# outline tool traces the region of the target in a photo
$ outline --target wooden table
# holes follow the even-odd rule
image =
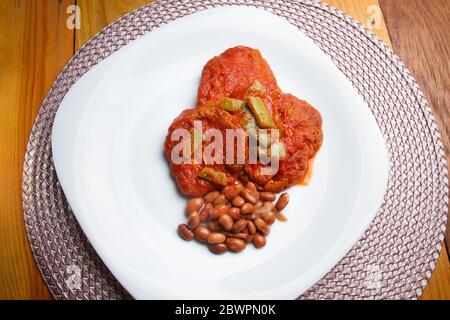
[[[79,48],[102,28],[126,13],[151,1],[143,0],[0,0],[0,178],[0,299],[52,299],[37,269],[30,250],[24,226],[21,202],[21,177],[24,153],[29,133],[38,110],[52,83],[62,68]],[[446,0],[325,0],[331,4],[340,8],[364,24],[374,27],[373,31],[399,54],[416,77],[432,105],[446,145],[448,159],[449,141],[449,113],[450,97],[448,23],[450,3]],[[432,277],[423,295],[422,299],[450,299],[450,270],[448,254],[444,246]],[[70,6],[76,4],[80,10],[80,29],[67,29],[66,22],[70,14]]]

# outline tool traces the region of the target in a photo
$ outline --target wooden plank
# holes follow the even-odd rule
[[[450,40],[448,36],[448,30],[450,30],[450,2],[446,0],[431,0],[427,1],[417,0],[380,0],[381,6],[389,31],[393,48],[416,78],[433,110],[437,124],[440,130],[442,139],[446,150],[447,164],[450,163],[450,77],[450,61],[448,53],[450,52]],[[443,249],[435,271],[422,298],[433,298],[450,299],[450,273],[448,256]],[[446,240],[448,249],[450,242],[450,220],[447,229]]]
[[[60,1],[56,0],[34,1],[23,0],[21,1],[0,1],[0,133],[0,217],[0,299],[49,299],[51,296],[37,269],[30,250],[24,224],[21,197],[21,179],[24,154],[30,130],[36,114],[56,75],[73,54],[73,31],[66,29],[66,7],[75,1],[68,0]]]
[[[426,300],[450,300],[450,266],[447,249],[444,244],[444,247],[441,252],[436,266],[431,278],[426,287],[422,295],[421,299]]]
[[[408,68],[415,76],[433,110],[446,151],[447,164],[450,164],[450,61],[449,55],[450,49],[450,38],[448,34],[450,27],[450,0],[431,0],[427,1],[415,0],[382,0],[382,9],[387,21],[394,51],[399,55]],[[448,247],[450,243],[450,221],[449,221],[446,238]]]

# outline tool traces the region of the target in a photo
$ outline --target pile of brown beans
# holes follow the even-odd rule
[[[286,193],[281,194],[277,202],[275,193],[261,191],[260,193],[252,182],[248,182],[245,186],[240,183],[225,187],[222,191],[211,191],[201,198],[192,198],[188,201],[185,212],[188,219],[187,223],[178,225],[178,233],[185,240],[197,240],[208,245],[211,252],[221,254],[227,251],[239,252],[245,249],[247,244],[252,243],[257,249],[266,246],[266,238],[270,231],[270,227],[277,219],[283,222],[287,220],[281,211],[287,206],[290,196]]]

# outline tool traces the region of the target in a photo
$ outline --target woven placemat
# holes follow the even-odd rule
[[[406,299],[419,297],[435,266],[444,237],[448,208],[448,178],[443,146],[431,111],[415,80],[399,59],[386,45],[363,26],[341,11],[315,0],[288,1],[284,0],[160,0],[137,10],[123,17],[103,30],[83,46],[58,76],[40,110],[31,134],[25,158],[23,177],[23,202],[26,226],[32,251],[44,279],[56,299],[118,299],[131,298],[106,268],[89,243],[73,215],[58,181],[52,160],[51,145],[51,131],[55,114],[65,94],[80,77],[96,64],[131,41],[175,19],[209,8],[227,5],[244,5],[262,8],[286,19],[311,38],[329,56],[350,81],[364,99],[375,117],[385,139],[389,155],[390,172],[388,185],[382,206],[367,231],[342,260],[321,280],[299,298],[306,299]]]

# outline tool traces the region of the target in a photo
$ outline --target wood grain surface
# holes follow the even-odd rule
[[[21,181],[24,153],[31,128],[38,110],[54,79],[73,54],[73,33],[65,27],[65,13],[70,1],[25,1],[0,1],[0,149],[0,299],[47,299],[51,297],[37,269],[32,256],[25,231],[21,199]]]
[[[417,80],[433,110],[437,124],[440,130],[442,139],[446,150],[447,164],[450,163],[450,55],[450,0],[381,0],[382,10],[388,26],[393,48]],[[447,246],[450,242],[450,228],[447,226]],[[450,220],[447,225],[450,226]]]
[[[0,299],[50,299],[51,295],[43,282],[32,257],[25,232],[21,202],[21,178],[24,152],[29,133],[38,110],[47,92],[58,73],[76,50],[100,30],[121,16],[149,2],[145,0],[0,0],[0,92],[1,96],[0,107],[0,186]],[[422,12],[409,13],[407,4],[417,0],[382,0],[383,12],[388,18],[389,33],[384,20],[377,21],[379,4],[377,0],[327,0],[326,2],[341,9],[368,26],[389,45],[391,45],[389,34],[393,38],[394,49],[408,56],[404,58],[418,78],[425,83],[430,80],[426,75],[421,79],[421,69],[414,70],[414,66],[423,64],[432,76],[441,68],[448,73],[448,65],[440,64],[434,59],[423,59],[408,49],[413,46],[421,46],[423,42],[420,38],[407,38],[409,42],[404,43],[404,34],[395,35],[401,27],[399,20],[405,15],[420,16]],[[423,299],[450,299],[450,269],[447,252],[443,249],[434,272],[423,295]],[[436,113],[438,117],[445,115],[439,120],[448,140],[448,105],[448,83],[437,80],[436,93],[431,84],[426,94],[434,106],[434,95],[439,96],[437,105],[441,105],[444,109]],[[67,7],[76,3],[80,7],[81,26],[80,30],[71,30],[66,27],[66,21],[69,16]],[[447,28],[444,33],[441,26],[435,26],[433,31],[439,39],[446,36],[449,29],[447,17]],[[435,11],[447,4],[445,0],[433,0]],[[434,18],[440,12],[428,13],[424,15],[431,18],[423,23],[433,24]],[[402,8],[395,8],[394,2],[402,2]],[[418,1],[422,7],[427,0]]]
[[[381,6],[388,29],[394,51],[402,60],[415,77],[419,84],[432,108],[446,151],[447,164],[450,163],[449,153],[450,149],[450,38],[448,33],[450,29],[450,0],[380,0]],[[438,264],[434,273],[436,277],[443,278],[441,283],[431,282],[424,293],[423,298],[435,299],[441,297],[450,297],[450,276],[448,258],[445,263]],[[448,250],[450,242],[450,220],[447,225],[446,241]]]

